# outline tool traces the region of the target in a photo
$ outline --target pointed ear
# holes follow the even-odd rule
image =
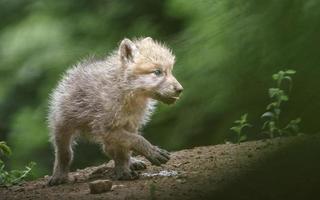
[[[150,37],[147,37],[142,40],[144,41],[152,41],[154,40]]]
[[[130,40],[126,38],[122,40],[119,47],[119,53],[121,60],[128,63],[129,62],[133,62],[138,53],[138,49],[134,43]]]

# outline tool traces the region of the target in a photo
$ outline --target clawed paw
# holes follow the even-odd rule
[[[131,158],[130,161],[130,169],[133,170],[141,170],[146,169],[147,166],[146,166],[145,162],[142,161],[135,158]]]
[[[59,176],[55,177],[57,176],[54,176],[50,177],[50,178],[47,184],[50,186],[58,185],[68,182],[68,177],[66,176]]]
[[[170,158],[170,153],[167,151],[158,147],[154,146],[154,151],[152,155],[146,158],[154,165],[161,166],[159,165],[164,164],[168,162]]]
[[[127,170],[129,171],[125,170],[125,171],[116,170],[116,179],[119,180],[134,180],[139,178],[139,174],[133,170]]]

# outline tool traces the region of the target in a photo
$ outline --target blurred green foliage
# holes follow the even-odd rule
[[[43,0],[0,0],[0,140],[6,140],[14,151],[8,164],[14,168],[23,166],[31,160],[38,164],[34,171],[39,175],[50,173],[53,161],[52,149],[48,139],[48,131],[46,127],[46,116],[49,93],[56,84],[64,70],[81,59],[91,55],[104,56],[118,45],[119,41],[125,37],[149,36],[167,43],[177,55],[177,61],[174,72],[185,89],[183,96],[177,104],[171,107],[160,105],[151,122],[144,130],[146,137],[152,142],[171,150],[200,145],[222,143],[230,133],[229,127],[243,113],[250,113],[251,119],[258,119],[268,101],[268,96],[265,92],[271,85],[269,76],[285,67],[299,71],[295,78],[295,83],[290,102],[285,105],[284,121],[296,116],[302,117],[301,128],[307,133],[319,133],[318,116],[320,109],[320,58],[319,54],[320,32],[320,0],[274,0],[264,1],[246,0],[234,1],[204,0],[196,1],[170,0],[139,0],[135,1],[123,0],[73,0],[65,1]],[[101,162],[104,158],[97,146],[88,144],[81,144],[76,149],[74,168],[87,166]],[[262,123],[253,120],[253,124]]]
[[[32,173],[31,171],[35,164],[34,162],[30,162],[29,165],[26,166],[24,170],[13,170],[7,171],[6,168],[5,164],[2,159],[2,157],[6,156],[10,156],[12,153],[11,149],[10,148],[4,141],[0,141],[0,186],[10,186],[16,184],[18,184],[27,179],[32,177]]]

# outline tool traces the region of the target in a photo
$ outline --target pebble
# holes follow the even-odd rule
[[[108,180],[97,180],[89,183],[90,193],[93,194],[98,194],[106,192],[111,190],[112,186],[112,181]]]
[[[187,181],[184,179],[177,179],[177,183],[178,182],[182,184],[186,183]]]

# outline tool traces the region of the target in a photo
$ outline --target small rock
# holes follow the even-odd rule
[[[113,185],[111,189],[111,191],[112,191],[118,188],[124,187],[125,186],[121,184],[119,185]]]
[[[10,189],[15,192],[18,192],[25,191],[24,187],[18,186],[12,186]]]
[[[187,174],[180,174],[175,178],[180,179],[182,179],[187,178]]]
[[[182,184],[186,183],[186,180],[184,179],[177,179],[177,183],[178,182]]]
[[[112,187],[112,181],[108,180],[97,180],[89,183],[90,193],[93,194],[99,194],[105,192],[110,191]]]
[[[183,163],[176,163],[178,164],[173,164],[173,166],[177,168],[181,166]]]

